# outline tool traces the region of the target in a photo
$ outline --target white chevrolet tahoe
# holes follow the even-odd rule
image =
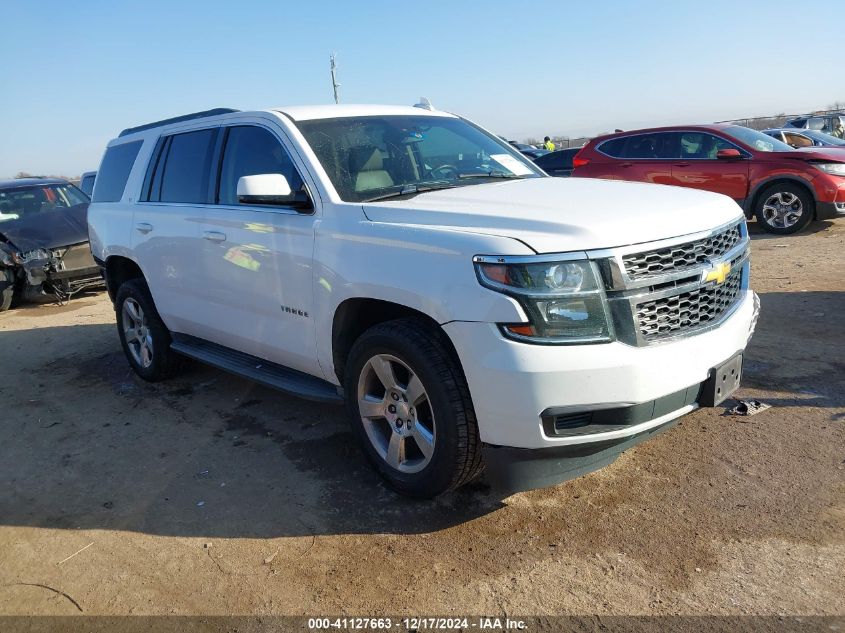
[[[749,241],[742,211],[729,197],[694,190],[615,181],[552,178],[495,135],[456,115],[413,107],[332,105],[249,112],[218,109],[127,129],[109,143],[98,172],[88,216],[91,246],[114,302],[120,339],[130,365],[144,380],[159,381],[178,372],[181,357],[190,357],[302,397],[346,404],[354,433],[368,458],[392,487],[410,496],[431,497],[473,480],[485,467],[493,484],[511,490],[548,485],[606,465],[624,450],[698,407],[718,405],[738,387],[743,354],[758,315],[758,300],[749,287]]]

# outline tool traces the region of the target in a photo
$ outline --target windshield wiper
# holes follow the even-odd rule
[[[506,173],[498,170],[491,170],[493,171],[482,173],[462,173],[457,176],[460,179],[485,178],[519,179],[525,178],[527,176],[510,173]]]
[[[458,186],[447,181],[422,184],[411,184],[403,186],[400,190],[383,194],[363,200],[363,202],[371,202],[394,198],[418,195],[418,194],[430,191],[453,188]]]

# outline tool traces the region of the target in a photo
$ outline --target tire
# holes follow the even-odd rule
[[[7,311],[11,306],[14,295],[14,277],[12,271],[4,269],[0,271],[0,312]]]
[[[416,498],[431,498],[470,482],[483,471],[479,433],[468,387],[460,365],[450,350],[441,329],[420,319],[404,318],[373,326],[357,339],[349,354],[344,381],[347,407],[352,428],[370,462],[390,486],[399,493]],[[393,382],[390,389],[384,384]]]
[[[118,290],[115,303],[115,310],[118,332],[123,350],[132,369],[143,379],[150,382],[158,382],[174,376],[181,368],[182,358],[170,349],[171,335],[159,316],[145,281],[141,279],[132,279],[122,284]]]
[[[787,182],[773,184],[765,189],[759,196],[755,205],[755,214],[758,221],[767,232],[784,235],[798,232],[812,220],[815,214],[815,202],[812,195],[802,186]]]

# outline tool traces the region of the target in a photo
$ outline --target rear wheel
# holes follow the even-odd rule
[[[815,210],[815,204],[811,195],[802,186],[785,182],[774,184],[764,190],[760,195],[757,202],[755,212],[758,220],[766,231],[776,234],[789,234],[797,232],[807,225],[813,218]]]
[[[352,427],[366,455],[389,485],[399,492],[413,497],[430,498],[469,482],[482,471],[481,446],[474,412],[465,379],[457,361],[450,352],[439,329],[418,319],[399,319],[374,326],[363,334],[353,345],[346,368],[345,391]]]
[[[133,279],[121,285],[116,296],[115,309],[119,336],[124,352],[131,367],[142,378],[151,382],[157,382],[171,377],[177,373],[181,365],[182,358],[170,349],[171,335],[158,314],[146,283],[141,279]]]

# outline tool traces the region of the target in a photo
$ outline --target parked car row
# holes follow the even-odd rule
[[[845,140],[817,130],[807,129],[798,130],[794,128],[780,128],[778,129],[770,129],[764,130],[764,133],[777,139],[796,149],[807,147],[823,147],[840,148],[845,149]]]

